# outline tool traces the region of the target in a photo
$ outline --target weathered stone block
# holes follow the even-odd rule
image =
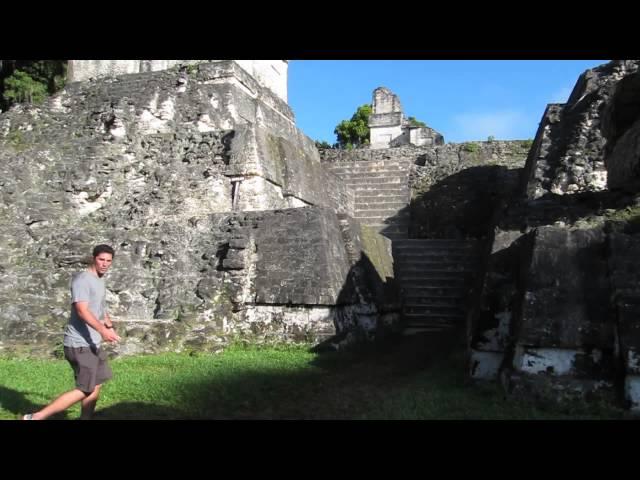
[[[602,349],[610,349],[613,345],[613,320],[609,300],[609,286],[606,263],[604,231],[600,228],[585,230],[569,230],[556,227],[542,227],[535,231],[532,246],[531,260],[528,268],[522,268],[524,289],[518,332],[518,341],[526,345],[565,348],[580,348],[587,345]]]

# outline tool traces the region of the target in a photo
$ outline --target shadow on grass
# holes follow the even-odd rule
[[[191,417],[183,411],[169,406],[156,405],[142,402],[121,402],[114,405],[102,408],[98,407],[94,416],[94,420],[172,420],[187,419]]]
[[[0,385],[0,407],[16,415],[16,419],[20,419],[24,414],[34,412],[42,408],[45,405],[37,405],[26,398],[26,396],[32,392],[19,392]],[[67,419],[68,417],[67,412],[62,412],[50,418],[53,419]]]
[[[228,374],[216,375],[205,372],[186,381],[175,380],[163,386],[165,405],[136,402],[123,402],[97,409],[96,418],[103,420],[179,420],[192,419],[232,420],[366,419],[527,419],[600,418],[598,413],[540,410],[533,406],[506,400],[496,384],[480,386],[470,384],[464,373],[465,364],[464,351],[461,347],[463,334],[404,336],[393,343],[355,352],[324,353],[314,358],[305,369],[286,372],[274,367],[249,368]],[[611,413],[604,412],[602,418],[613,418]]]

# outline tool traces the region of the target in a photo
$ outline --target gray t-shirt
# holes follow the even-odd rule
[[[101,343],[102,339],[101,335],[80,318],[76,311],[75,302],[83,301],[88,302],[88,308],[99,321],[104,322],[106,290],[104,280],[87,271],[73,274],[71,282],[71,302],[72,302],[70,319],[64,333],[64,346],[77,348],[92,346],[99,347]]]

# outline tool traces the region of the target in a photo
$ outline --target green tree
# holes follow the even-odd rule
[[[368,124],[368,119],[372,112],[372,106],[369,104],[364,104],[358,108],[350,120],[343,120],[335,128],[334,132],[337,136],[338,144],[340,148],[345,148],[349,149],[370,143],[369,142],[369,134],[370,130]]]
[[[316,148],[319,149],[331,149],[332,147],[328,142],[324,141],[321,142],[316,140],[315,143]]]
[[[426,123],[423,122],[416,119],[415,117],[411,116],[409,118],[408,116],[408,121],[411,126],[422,127],[427,127]]]
[[[15,102],[24,102],[37,103],[52,94],[63,88],[66,80],[67,60],[2,60],[0,67],[0,106],[5,109]]]
[[[28,74],[17,69],[13,74],[4,80],[4,91],[3,96],[8,103],[20,103],[24,102],[31,103],[41,103],[46,96],[47,92],[46,85],[34,79]]]

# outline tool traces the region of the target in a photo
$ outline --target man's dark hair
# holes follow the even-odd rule
[[[112,257],[116,255],[115,254],[114,249],[110,246],[105,244],[101,244],[96,246],[95,246],[93,250],[93,258],[97,257],[99,254],[104,253],[108,253],[112,255]]]

